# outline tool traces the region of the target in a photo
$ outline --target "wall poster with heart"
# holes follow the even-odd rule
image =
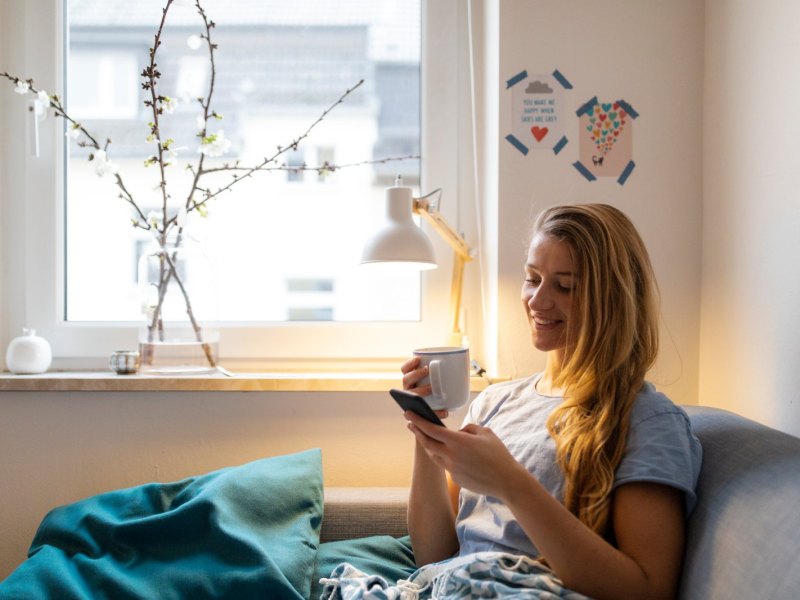
[[[633,135],[633,120],[639,115],[625,100],[601,101],[594,97],[576,112],[579,119],[579,160],[574,166],[590,181],[597,177],[618,177],[618,183],[623,184],[635,166],[632,157]]]
[[[512,96],[513,107],[512,114],[513,122],[511,143],[525,155],[529,149],[543,149],[552,150],[562,140],[564,127],[564,82],[557,80],[555,75],[528,75],[524,72],[508,83],[509,87],[513,85]]]

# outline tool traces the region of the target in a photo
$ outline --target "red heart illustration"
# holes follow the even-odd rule
[[[626,112],[624,109],[620,109],[619,112],[620,117],[623,118],[625,117],[627,113]]]
[[[548,131],[549,131],[547,127],[543,127],[533,126],[531,128],[531,132],[534,137],[537,141],[537,142],[541,142],[543,138],[547,135]]]
[[[613,134],[615,137],[619,135],[619,131],[617,130],[618,131],[614,131]]]
[[[616,111],[619,107],[619,103],[618,102],[614,102],[613,107]]]
[[[599,115],[599,119],[602,121],[606,119],[605,118],[608,116],[604,113]]]

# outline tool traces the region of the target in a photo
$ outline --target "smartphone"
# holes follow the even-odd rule
[[[422,396],[403,390],[395,389],[391,389],[390,394],[403,410],[410,410],[421,416],[431,422],[444,427],[445,425],[425,401]]]

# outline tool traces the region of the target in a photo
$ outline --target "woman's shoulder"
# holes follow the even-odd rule
[[[657,417],[669,415],[689,422],[688,416],[684,410],[663,393],[658,391],[652,383],[645,381],[643,386],[635,399],[631,414],[630,421],[631,426],[634,427],[639,424]]]

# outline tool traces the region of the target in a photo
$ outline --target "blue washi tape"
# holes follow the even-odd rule
[[[555,79],[566,89],[572,89],[572,84],[562,75],[557,68],[552,74]]]
[[[576,115],[580,117],[591,109],[598,104],[598,100],[596,96],[590,100],[583,105],[576,111]]]
[[[522,71],[513,77],[507,80],[507,89],[527,78],[528,75],[526,70]]]
[[[553,152],[557,155],[563,148],[568,142],[567,136],[563,136],[557,143],[553,148]]]
[[[596,180],[596,177],[579,161],[572,164],[589,182]]]
[[[521,141],[511,134],[506,136],[506,140],[508,141],[524,155],[528,155],[527,154],[529,150],[528,147],[524,145]]]
[[[620,185],[624,185],[629,176],[635,167],[635,162],[631,159],[622,172],[617,181]]]
[[[635,120],[639,115],[633,108],[632,106],[623,100],[617,100],[617,102],[621,108],[622,108]]]

